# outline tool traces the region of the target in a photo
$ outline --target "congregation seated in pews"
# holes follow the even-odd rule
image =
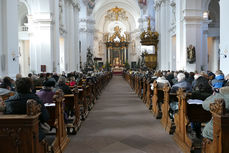
[[[209,71],[207,72],[195,73],[191,72],[189,73],[181,71],[175,72],[166,71],[150,72],[143,71],[125,72],[124,77],[130,84],[134,90],[138,95],[140,89],[143,97],[143,102],[147,102],[147,107],[152,106],[152,113],[158,120],[160,117],[162,125],[168,133],[173,134],[174,139],[184,152],[190,152],[201,149],[203,146],[202,153],[221,152],[228,150],[229,144],[228,137],[223,135],[228,135],[228,114],[224,113],[222,117],[215,115],[218,120],[214,122],[211,119],[212,116],[209,107],[209,103],[213,103],[218,98],[223,98],[226,104],[226,111],[228,108],[228,98],[224,88],[229,88],[224,86],[229,86],[229,74],[225,78],[223,73],[219,70],[215,74]],[[151,84],[151,92],[147,87],[147,80],[155,80]],[[151,104],[146,100],[150,98]],[[141,81],[139,76],[142,76],[143,81]],[[209,151],[209,148],[214,150],[216,151]],[[220,124],[214,124],[214,128],[212,123],[219,123]],[[212,134],[214,130],[216,134]],[[215,136],[215,142],[213,137],[213,136]],[[224,120],[224,123],[220,122]]]
[[[62,152],[69,142],[68,134],[75,134],[80,127],[81,121],[87,117],[83,114],[91,109],[102,90],[112,77],[112,72],[102,72],[86,74],[73,72],[66,75],[60,75],[49,73],[44,73],[37,75],[29,74],[28,78],[24,78],[20,75],[17,75],[17,80],[15,81],[7,77],[0,82],[0,143],[1,141],[0,152],[5,152],[2,150],[9,150],[9,153],[16,153],[14,152],[23,153],[27,152],[34,153],[32,152],[46,153],[51,152],[55,153]],[[32,99],[33,104],[30,103]],[[28,100],[30,105],[28,107]],[[70,80],[72,82],[68,84]]]

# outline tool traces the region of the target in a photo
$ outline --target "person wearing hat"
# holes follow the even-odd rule
[[[43,89],[42,89],[37,93],[36,93],[41,100],[42,100],[44,104],[47,103],[53,103],[53,97],[55,93],[56,92],[52,92],[54,91],[52,90],[55,85],[55,82],[53,81],[48,80],[46,81],[45,81],[43,85]]]

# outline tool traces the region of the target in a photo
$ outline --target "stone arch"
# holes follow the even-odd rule
[[[28,0],[19,0],[19,3],[22,3],[26,6],[28,13],[29,16],[31,13],[31,9],[27,1]]]
[[[208,6],[209,17],[210,18],[208,19],[213,21],[208,25],[211,27],[219,27],[220,21],[220,7],[218,1],[219,0],[211,0]]]

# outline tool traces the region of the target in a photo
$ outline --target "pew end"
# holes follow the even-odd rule
[[[213,140],[212,140],[205,138],[203,139],[202,146],[202,153],[228,153],[229,149],[229,114],[227,111],[226,113],[225,105],[225,101],[222,99],[216,99],[214,103],[210,104],[210,110],[212,114],[213,120]]]
[[[186,101],[190,98],[192,94],[190,93],[186,93],[185,90],[184,90],[180,88],[177,92],[178,104],[178,112],[175,114],[174,119],[175,125],[176,127],[175,132],[173,137],[175,141],[185,153],[186,152],[200,151],[200,150],[202,146],[201,144],[202,140],[201,138],[192,137],[190,133],[191,131],[190,123],[193,122],[201,123],[208,122],[211,118],[211,114],[207,111],[202,108],[202,105],[198,104],[190,104]]]
[[[40,143],[39,140],[39,123],[40,107],[35,100],[28,100],[27,103],[27,114],[19,115],[11,114],[13,115],[0,115],[0,152],[2,153],[7,151],[7,153],[47,153],[48,151],[48,145],[44,138]]]
[[[169,113],[170,107],[170,101],[175,100],[177,100],[177,94],[175,93],[170,93],[170,88],[168,84],[165,84],[163,88],[164,97],[163,102],[163,104],[161,106],[161,110],[162,114],[161,121],[162,126],[164,127],[166,132],[170,134],[173,134],[175,130],[175,126],[174,122],[170,117]]]

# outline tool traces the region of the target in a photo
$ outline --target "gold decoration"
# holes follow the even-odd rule
[[[148,19],[148,26],[147,31],[142,32],[140,36],[141,41],[139,42],[143,45],[150,46],[154,46],[155,48],[155,54],[146,54],[145,57],[145,63],[148,68],[156,69],[157,65],[157,45],[159,41],[158,39],[159,35],[157,32],[154,32],[151,30],[150,17]]]
[[[115,20],[118,21],[119,19],[120,18],[124,20],[127,20],[128,18],[126,15],[126,11],[122,8],[118,8],[116,5],[116,7],[111,9],[107,11],[107,16],[106,14],[105,18],[113,21]]]
[[[121,36],[120,32],[121,34],[121,28],[119,26],[115,26],[117,27],[114,27],[114,33],[109,39],[110,42],[114,42],[116,37],[118,37],[120,41],[121,42],[125,42],[126,40],[127,39],[123,36]]]
[[[142,32],[140,36],[141,41],[140,41],[142,45],[154,45],[156,49],[156,46],[157,48],[159,34],[156,32],[152,32],[150,24],[150,18],[148,18],[148,26],[147,31]]]

